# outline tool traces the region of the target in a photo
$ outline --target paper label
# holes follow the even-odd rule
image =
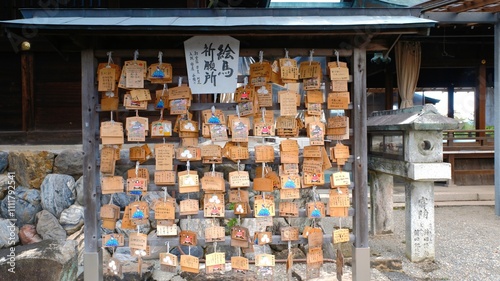
[[[157,236],[177,236],[178,232],[178,226],[174,224],[175,225],[166,226],[168,225],[157,225]]]
[[[206,257],[206,266],[223,265],[225,264],[225,253],[221,252],[215,252],[217,253],[207,254]]]
[[[348,172],[336,172],[332,174],[332,178],[331,183],[332,181],[334,187],[341,186],[349,186],[351,183],[350,177],[350,173]]]
[[[349,229],[337,229],[339,230],[334,230],[333,235],[333,243],[336,244],[340,243],[347,242],[350,240]]]

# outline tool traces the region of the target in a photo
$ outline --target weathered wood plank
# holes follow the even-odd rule
[[[353,56],[353,90],[353,130],[355,139],[353,148],[354,160],[353,170],[354,174],[353,206],[355,210],[353,225],[353,231],[355,236],[355,240],[353,244],[353,260],[357,260],[353,265],[353,280],[360,281],[366,281],[371,280],[370,273],[369,226],[368,221],[369,217],[368,204],[368,196],[367,179],[368,175],[367,154],[367,121],[366,82],[366,49],[358,47],[354,49]]]
[[[96,168],[96,162],[99,142],[96,136],[96,132],[98,128],[98,123],[97,114],[94,109],[98,101],[98,96],[95,87],[95,66],[93,50],[83,50],[81,53],[82,69],[82,140],[84,156],[83,183],[84,189],[85,213],[85,252],[97,252],[98,247],[96,241],[99,236],[99,228],[97,218],[95,215],[98,211],[98,201],[96,198],[96,185],[97,181]]]

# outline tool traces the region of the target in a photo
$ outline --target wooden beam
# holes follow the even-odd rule
[[[500,4],[496,4],[498,5],[493,5],[481,8],[480,11],[483,12],[495,13],[500,12]]]
[[[459,13],[478,8],[480,8],[487,5],[492,4],[498,3],[498,0],[471,0],[467,1],[463,1],[461,4],[447,8],[449,12]]]
[[[21,52],[21,65],[22,103],[22,130],[26,132],[34,129],[34,114],[34,77],[33,52]]]
[[[84,232],[85,254],[84,252],[85,268],[84,275],[85,281],[95,280],[102,281],[103,276],[102,269],[102,261],[97,242],[100,237],[100,227],[98,221],[97,215],[100,209],[100,201],[97,193],[97,189],[99,178],[98,174],[99,170],[96,164],[98,158],[99,148],[98,129],[99,131],[98,115],[95,109],[98,102],[98,93],[95,84],[95,70],[97,66],[92,49],[86,49],[81,52],[81,75],[82,91],[81,95],[82,103],[82,145],[84,154],[83,171],[84,208],[85,226]]]

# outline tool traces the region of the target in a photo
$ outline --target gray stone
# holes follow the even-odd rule
[[[59,221],[59,222],[64,229],[65,229],[67,234],[70,235],[74,233],[80,229],[83,226],[84,222],[84,207],[79,205],[71,205],[70,207],[62,211]]]
[[[19,233],[19,237],[22,244],[25,245],[36,243],[37,243],[43,240],[42,239],[38,234],[36,231],[36,227],[33,225],[29,224],[25,224],[20,228]]]
[[[39,243],[20,246],[16,247],[15,268],[15,274],[11,274],[6,271],[10,268],[8,259],[0,258],[0,270],[4,275],[9,274],[8,278],[3,280],[15,281],[36,280],[76,280],[78,269],[78,258],[75,241],[61,241],[47,240]],[[0,256],[5,257],[10,253],[6,248],[5,250],[0,251]]]
[[[46,210],[43,210],[37,214],[36,217],[37,220],[36,229],[39,235],[45,240],[66,240],[66,232],[62,226],[59,223],[56,217]]]
[[[0,151],[0,174],[4,172],[8,167],[8,152]]]
[[[300,249],[295,247],[296,248],[291,248],[291,251],[294,259],[305,259],[306,257],[305,253]],[[286,249],[284,250],[279,252],[275,252],[275,259],[287,259],[288,257],[289,252],[288,249]]]
[[[16,173],[16,181],[22,186],[39,189],[46,175],[52,173],[55,154],[47,151],[11,151],[8,156],[9,164],[8,171]]]
[[[42,208],[48,211],[58,218],[59,218],[62,211],[72,205],[75,201],[76,197],[76,193],[74,187],[75,181],[72,177],[68,175],[54,174],[48,174],[44,180],[41,186],[41,200]]]
[[[84,195],[83,180],[83,176],[81,176],[75,183],[74,190],[75,188],[76,196],[76,203],[82,206],[84,206]]]
[[[136,261],[137,259],[137,257],[131,255],[130,248],[128,247],[117,247],[113,255],[113,257],[117,259],[122,262],[132,261]]]
[[[218,244],[216,249],[218,253],[219,252],[224,252],[226,257],[227,258],[235,256],[238,256],[240,252],[239,251],[239,247],[233,247],[229,245],[222,245]],[[207,254],[214,253],[214,243],[206,243],[208,244],[205,249],[205,253]]]
[[[17,219],[16,224],[19,228],[25,224],[34,224],[36,214],[42,210],[41,199],[40,191],[36,189],[28,189],[19,185],[15,190],[15,191],[11,198],[9,195],[2,200],[0,209],[2,217],[7,218],[13,218],[12,215]],[[15,210],[11,204],[9,209],[9,203],[14,204]]]
[[[123,229],[121,228],[122,220],[118,220],[116,223],[116,229],[117,233],[124,234],[125,237],[128,238],[129,234],[133,232],[137,232],[137,228],[133,229]],[[139,232],[144,234],[148,234],[150,232],[151,228],[151,227],[148,220],[148,222],[147,224],[139,225]]]
[[[122,269],[123,275],[121,278],[117,276],[110,275],[106,270],[102,280],[107,281],[136,281],[140,280],[147,281],[151,280],[154,268],[155,263],[152,261],[142,261],[141,273],[138,272],[138,261],[128,261],[123,263],[122,264]]]
[[[389,234],[394,232],[393,205],[393,195],[394,183],[393,176],[385,173],[375,172],[373,171],[369,173],[371,177],[370,194],[371,206],[374,206],[370,208],[371,214],[371,231],[373,235]]]
[[[200,238],[204,239],[205,237],[205,229],[211,227],[216,226],[220,226],[219,220],[207,219],[180,219],[180,221],[179,225],[182,231],[183,230],[188,230],[193,231],[197,233],[197,237]]]
[[[261,232],[266,231],[266,226],[259,224],[257,219],[255,218],[243,218],[245,219],[241,219],[241,226],[244,227],[248,228],[249,232],[249,235],[253,236],[255,233],[256,232]]]
[[[114,193],[113,195],[113,199],[112,203],[115,205],[119,206],[120,208],[124,208],[128,205],[133,201],[135,200],[135,196],[133,195],[128,195],[128,194],[124,192],[120,192],[118,193]],[[111,195],[109,194],[104,194],[106,195],[101,195],[101,205],[109,204],[110,203]]]
[[[55,157],[54,164],[54,170],[53,168],[54,173],[72,175],[75,179],[75,180],[82,176],[83,172],[83,162],[84,152],[80,150],[70,149],[68,150],[64,150]]]
[[[281,233],[281,228],[290,226],[299,228],[299,233],[302,233],[306,225],[311,225],[312,219],[305,217],[300,217],[298,218],[277,218],[273,219],[273,226],[272,230],[273,234],[278,235],[282,234]]]
[[[17,226],[11,221],[7,219],[0,219],[0,248],[4,248],[13,246],[19,242],[19,235],[18,237],[19,230]]]
[[[143,257],[144,260],[157,259],[159,259],[159,253],[166,252],[167,252],[167,246],[165,245],[161,245],[157,246],[150,246],[150,255]],[[152,230],[148,235],[148,241],[157,240],[158,238],[156,230]]]
[[[9,187],[9,186],[13,186],[12,183],[11,178],[10,180],[7,174],[0,174],[0,200],[3,200],[4,198],[7,194]]]
[[[200,246],[180,246],[179,247],[178,247],[174,247],[171,251],[171,253],[175,255],[180,259],[181,254],[189,254],[193,256],[195,256],[199,258],[202,258],[204,253],[203,248]],[[178,250],[180,249],[179,248],[182,250],[182,252]]]
[[[244,254],[245,257],[252,260],[255,260],[255,256],[261,254],[268,253],[266,254],[271,254],[272,252],[270,245],[266,244],[264,245],[254,245],[254,252],[249,252]]]
[[[417,262],[427,260],[434,260],[435,256],[435,240],[434,209],[434,182],[420,182],[408,180],[405,185],[405,196],[406,228],[405,234],[406,246],[406,256],[413,262]]]

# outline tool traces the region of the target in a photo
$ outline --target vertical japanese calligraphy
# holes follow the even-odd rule
[[[189,84],[193,93],[197,94],[206,93],[217,93],[234,92],[237,85],[237,78],[239,51],[239,41],[229,36],[196,36],[189,39],[184,42],[186,62],[188,73]]]

